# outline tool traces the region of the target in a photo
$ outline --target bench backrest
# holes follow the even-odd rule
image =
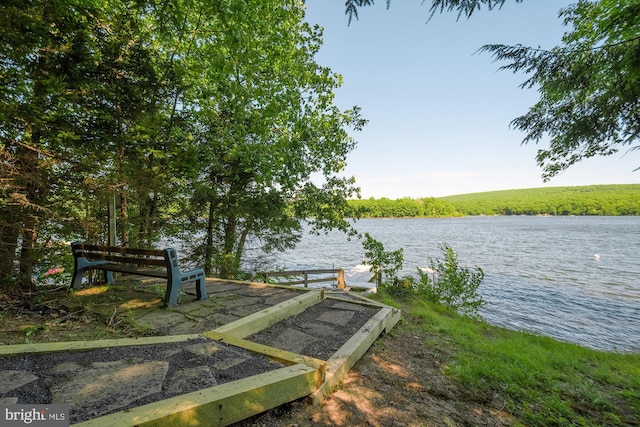
[[[164,258],[169,255],[166,250],[146,249],[106,246],[87,244],[73,243],[72,246],[74,257],[83,257],[91,261],[103,260],[123,264],[129,264],[141,266],[146,266],[167,267],[167,258]],[[175,259],[175,264],[177,267],[177,259]],[[174,258],[176,258],[174,250]]]

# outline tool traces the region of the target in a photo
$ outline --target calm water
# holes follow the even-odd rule
[[[525,330],[599,349],[640,353],[640,217],[476,217],[433,219],[367,219],[358,221],[356,227],[362,232],[368,232],[389,250],[404,248],[405,274],[414,273],[417,266],[427,266],[427,256],[440,257],[438,243],[445,242],[457,252],[460,265],[479,266],[485,271],[485,279],[479,290],[487,303],[479,313],[490,323],[513,329]],[[349,241],[340,233],[318,236],[306,235],[297,249],[278,256],[278,265],[288,269],[311,268],[343,268],[349,285],[364,284],[371,275],[362,264],[363,250],[358,240]]]

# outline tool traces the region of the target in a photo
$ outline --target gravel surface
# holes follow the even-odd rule
[[[4,394],[0,397],[18,397],[18,403],[25,402],[36,404],[58,403],[52,390],[65,390],[64,385],[72,382],[77,384],[79,375],[92,376],[86,381],[99,380],[96,373],[100,368],[115,371],[129,367],[148,367],[152,370],[158,366],[167,370],[160,373],[161,390],[132,401],[117,401],[127,397],[117,393],[108,396],[109,402],[98,399],[94,402],[79,402],[72,406],[70,417],[73,423],[165,399],[197,390],[270,371],[285,366],[266,357],[221,343],[203,338],[177,343],[122,347],[118,347],[80,352],[66,352],[38,355],[24,355],[0,358],[0,371],[22,371],[35,375],[38,379]],[[185,371],[190,369],[203,374],[194,376],[182,375]],[[210,347],[212,343],[215,347],[215,351],[198,351],[204,347]],[[179,386],[175,386],[177,377],[180,377]],[[104,411],[105,406],[115,409]],[[117,377],[111,380],[117,382]]]

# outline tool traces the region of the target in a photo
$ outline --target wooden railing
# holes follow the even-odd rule
[[[281,285],[293,286],[296,285],[303,285],[307,288],[309,284],[331,282],[331,286],[342,289],[346,287],[343,269],[319,269],[317,270],[301,270],[268,272],[262,273],[265,283],[271,283]],[[268,279],[274,277],[281,277],[289,279],[294,278],[300,278],[295,280],[271,282]],[[311,278],[308,276],[324,275],[328,274],[329,276],[315,278]]]

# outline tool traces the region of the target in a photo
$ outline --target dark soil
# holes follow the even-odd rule
[[[96,408],[84,406],[82,411],[71,411],[70,416],[72,424],[107,414],[139,406],[202,389],[212,385],[203,382],[201,378],[190,378],[187,382],[182,381],[179,390],[170,385],[176,371],[207,366],[213,374],[217,385],[280,368],[284,366],[264,356],[256,354],[221,343],[215,342],[220,351],[204,356],[199,356],[184,349],[188,346],[212,341],[203,338],[177,343],[122,347],[117,347],[80,352],[69,352],[35,355],[25,355],[0,358],[0,370],[29,372],[41,378],[0,397],[18,397],[18,403],[48,404],[53,403],[49,387],[53,383],[68,380],[70,376],[82,375],[83,371],[73,370],[58,372],[53,368],[62,364],[74,364],[78,366],[89,367],[97,363],[125,361],[135,363],[154,361],[168,362],[169,366],[161,392],[151,394],[113,411],[100,412],[100,402],[96,402]],[[218,365],[228,359],[239,357],[247,360],[222,370]],[[114,395],[109,400],[117,400],[120,396]]]

